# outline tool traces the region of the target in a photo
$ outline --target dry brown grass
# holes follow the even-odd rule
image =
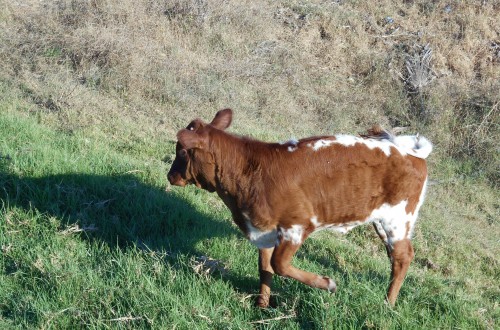
[[[242,133],[272,139],[335,132],[357,132],[374,123],[390,126],[409,126],[411,131],[420,130],[435,142],[438,156],[480,159],[479,164],[497,180],[500,88],[500,5],[494,1],[379,1],[375,4],[362,1],[236,1],[176,0],[172,1],[128,0],[118,2],[106,0],[12,1],[0,0],[0,38],[1,78],[20,88],[33,105],[29,110],[43,113],[40,119],[68,130],[103,134],[117,139],[140,138],[160,139],[173,138],[175,131],[196,115],[208,120],[218,108],[231,107],[236,111],[235,129]],[[407,88],[412,82],[408,64],[423,59],[421,49],[427,44],[432,53],[418,79],[424,82],[417,88]]]

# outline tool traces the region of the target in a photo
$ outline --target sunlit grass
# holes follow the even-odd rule
[[[307,287],[293,280],[275,278],[272,300],[276,307],[265,310],[256,309],[252,304],[258,289],[257,253],[230,221],[230,214],[216,196],[191,187],[183,189],[171,188],[165,190],[167,164],[150,157],[151,151],[131,146],[133,153],[96,137],[70,134],[37,123],[37,119],[12,105],[19,99],[3,99],[0,114],[0,197],[1,201],[0,222],[0,323],[3,327],[46,328],[175,328],[273,328],[277,329],[334,328],[432,329],[437,328],[494,328],[498,315],[498,229],[496,193],[488,185],[456,177],[450,170],[434,173],[434,179],[452,181],[431,186],[415,236],[416,259],[411,267],[395,308],[391,309],[383,301],[389,278],[389,264],[382,246],[371,227],[362,227],[345,236],[322,232],[309,239],[293,260],[297,266],[335,278],[340,288],[335,295]],[[165,154],[172,153],[173,143],[165,146]],[[205,260],[214,260],[213,273]]]

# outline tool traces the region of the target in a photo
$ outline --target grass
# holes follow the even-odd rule
[[[253,300],[258,288],[257,252],[231,223],[229,213],[215,196],[193,188],[165,190],[165,175],[168,165],[150,157],[157,152],[132,145],[133,152],[100,139],[58,131],[39,123],[36,116],[26,114],[16,97],[3,97],[0,114],[1,187],[0,244],[2,249],[0,281],[0,323],[3,327],[44,328],[162,328],[300,328],[494,328],[499,316],[498,301],[499,297],[498,226],[496,191],[456,177],[453,169],[447,168],[450,177],[441,177],[448,182],[432,186],[415,237],[417,257],[411,268],[396,308],[392,309],[384,304],[383,299],[389,276],[389,265],[381,244],[371,228],[361,228],[344,237],[322,232],[309,240],[294,260],[298,266],[334,277],[340,286],[335,296],[306,287],[292,280],[275,279],[275,308],[260,310],[253,307]],[[207,260],[215,262],[213,273]],[[173,144],[169,144],[165,153],[172,152]],[[429,262],[438,265],[436,270],[429,267]]]
[[[124,0],[118,6],[112,1],[0,1],[0,300],[0,328],[94,328],[365,329],[496,329],[500,318],[499,165],[498,141],[500,124],[498,3],[487,1],[378,1],[376,6],[364,1],[218,1],[178,0],[165,2]],[[359,227],[345,237],[323,232],[309,238],[294,259],[296,266],[335,278],[339,287],[335,295],[306,287],[296,281],[275,278],[272,309],[260,310],[252,306],[258,287],[257,252],[231,222],[229,213],[218,197],[192,187],[182,189],[168,186],[165,175],[173,159],[176,131],[197,116],[208,120],[224,106],[236,111],[232,132],[274,141],[320,134],[361,132],[375,122],[428,136],[436,148],[429,159],[431,183],[414,236],[415,257],[395,308],[385,306],[383,299],[389,279],[389,265],[384,248],[371,227]]]

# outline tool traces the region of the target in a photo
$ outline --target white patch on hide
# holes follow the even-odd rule
[[[328,140],[322,139],[318,140],[312,144],[308,144],[307,146],[312,148],[315,152],[322,148],[330,146],[334,144],[339,144],[347,147],[351,147],[358,143],[366,145],[370,149],[378,148],[383,151],[386,156],[391,156],[390,148],[394,146],[397,150],[397,146],[392,143],[388,141],[384,141],[365,139],[358,137],[347,135],[335,135],[335,139]],[[403,151],[399,151],[404,155],[407,154]]]
[[[317,216],[312,216],[310,220],[314,227],[315,228],[317,228],[321,226],[321,224],[318,220]]]
[[[290,140],[283,142],[278,143],[281,145],[288,145],[287,149],[289,152],[293,152],[298,149],[298,145],[299,141],[297,139],[293,138],[290,139]]]
[[[320,148],[327,147],[336,142],[334,141],[336,140],[327,140],[319,139],[321,140],[317,140],[313,145],[309,144],[307,145],[310,146],[315,151],[319,150]]]
[[[328,279],[328,283],[329,281],[328,287],[328,291],[331,292],[335,292],[337,288],[336,282],[333,279],[329,278]]]
[[[280,232],[281,236],[284,241],[289,241],[293,244],[297,245],[302,243],[303,231],[304,233],[303,227],[300,225],[292,225],[291,228],[286,229],[282,228],[280,228]]]
[[[410,230],[407,238],[412,238],[414,226],[418,216],[418,213],[424,201],[426,193],[428,180],[426,178],[421,192],[419,198],[417,205],[413,214],[410,214],[411,217],[409,226]]]
[[[407,200],[404,200],[395,205],[392,205],[385,203],[377,209],[373,210],[367,220],[369,222],[377,221],[383,228],[387,237],[388,244],[392,247],[394,243],[403,239],[407,238],[407,222],[409,222],[409,228],[411,229],[416,221],[417,215],[415,214],[407,214],[406,212]]]
[[[309,143],[306,145],[316,151],[322,148],[330,146],[334,144],[339,144],[347,147],[351,147],[359,143],[364,145],[372,150],[376,148],[380,149],[387,156],[391,156],[391,148],[395,148],[402,156],[409,155],[424,159],[431,153],[433,148],[431,143],[425,138],[417,135],[413,136],[396,136],[393,140],[385,139],[382,140],[369,138],[365,139],[360,137],[349,135],[339,134],[334,136],[335,139],[319,139],[313,143]]]
[[[386,156],[390,156],[391,152],[390,147],[394,147],[398,149],[394,144],[387,140],[379,140],[365,139],[358,137],[347,135],[343,135],[335,135],[336,140],[335,141],[340,144],[349,147],[356,145],[354,144],[360,143],[366,145],[369,149],[373,149],[378,148],[383,151]],[[404,155],[407,153],[400,151]]]
[[[424,137],[416,135],[417,136],[399,136],[395,137],[395,143],[399,149],[405,150],[409,154],[416,157],[424,159],[427,158],[432,151],[433,147],[429,140]]]
[[[277,229],[266,231],[262,231],[253,226],[249,221],[246,222],[248,228],[247,237],[251,243],[260,249],[265,248],[270,248],[276,246],[278,241],[278,233]]]

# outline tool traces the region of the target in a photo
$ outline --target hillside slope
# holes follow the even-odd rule
[[[472,328],[495,329],[500,318],[500,246],[499,139],[500,115],[500,6],[494,1],[379,1],[376,5],[361,1],[206,1],[202,0],[140,1],[14,1],[0,0],[0,313],[0,328],[238,328],[242,329],[364,328],[403,329]],[[416,255],[394,310],[383,303],[390,268],[384,249],[371,227],[359,227],[345,237],[323,231],[309,239],[294,260],[298,266],[333,277],[340,287],[335,295],[308,288],[292,280],[275,280],[274,308],[259,310],[252,307],[258,284],[257,253],[231,222],[229,213],[218,197],[191,187],[183,189],[168,186],[166,177],[175,149],[175,132],[197,116],[207,120],[222,107],[234,108],[233,132],[273,141],[323,134],[362,132],[375,122],[387,127],[402,127],[406,133],[420,132],[435,144],[429,160],[431,182],[414,237]]]

